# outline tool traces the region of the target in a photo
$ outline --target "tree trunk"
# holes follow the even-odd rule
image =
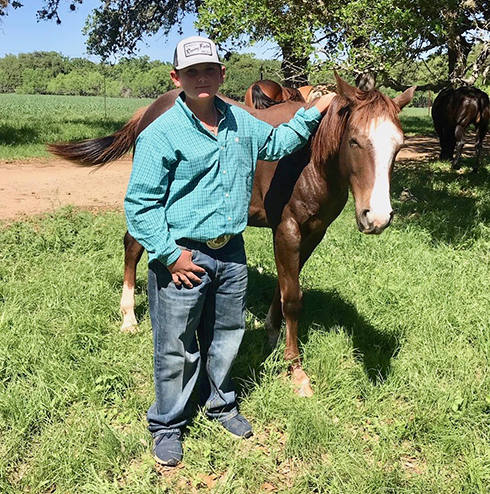
[[[460,34],[448,39],[447,48],[448,46],[448,61],[449,81],[454,88],[459,87],[464,81],[467,69],[468,57],[472,47]]]
[[[294,53],[293,47],[289,44],[286,44],[281,47],[283,61],[282,62],[281,67],[283,74],[283,86],[297,88],[308,84],[307,69],[309,58],[308,56],[299,56]]]

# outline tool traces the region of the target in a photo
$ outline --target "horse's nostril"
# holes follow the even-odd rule
[[[367,218],[367,214],[368,215],[370,211],[369,209],[365,209],[363,210],[362,210],[361,214],[362,218]]]

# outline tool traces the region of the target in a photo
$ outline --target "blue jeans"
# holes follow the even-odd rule
[[[207,270],[201,277],[202,283],[191,288],[176,287],[166,266],[155,260],[149,266],[148,288],[150,314],[153,331],[154,353],[154,377],[156,400],[148,412],[149,431],[155,436],[161,433],[179,429],[188,423],[192,411],[191,396],[200,378],[199,399],[209,417],[220,420],[225,420],[237,414],[236,396],[231,377],[231,370],[244,334],[245,324],[245,303],[248,277],[243,239],[241,235],[233,238],[222,249],[212,250],[202,243],[189,240],[177,241],[181,248],[192,251],[193,262]]]

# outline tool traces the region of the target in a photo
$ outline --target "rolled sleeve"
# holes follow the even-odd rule
[[[276,129],[264,122],[258,123],[258,135],[262,137],[262,141],[259,145],[259,153],[258,158],[267,161],[274,161],[292,153],[303,147],[307,142],[312,133],[317,127],[323,116],[315,106],[307,110],[300,108],[289,122],[281,124]]]

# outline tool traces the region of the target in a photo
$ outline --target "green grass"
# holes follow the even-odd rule
[[[424,135],[432,135],[436,136],[436,134],[430,112],[427,108],[417,108],[407,107],[400,114],[400,120],[404,131],[407,136]]]
[[[247,229],[246,234],[250,281],[246,334],[234,371],[239,388],[242,410],[257,431],[252,441],[237,441],[198,413],[185,438],[185,467],[160,477],[153,469],[145,413],[153,398],[151,334],[146,297],[146,259],[142,260],[138,274],[137,315],[141,322],[138,334],[120,334],[118,306],[122,282],[124,217],[119,213],[94,214],[69,208],[42,217],[3,225],[0,234],[0,493],[179,493],[203,492],[255,494],[272,490],[286,494],[374,494],[487,493],[490,489],[490,180],[488,159],[478,175],[452,172],[446,163],[399,164],[393,179],[393,204],[397,211],[393,225],[381,236],[362,236],[356,229],[351,201],[306,265],[301,277],[305,298],[300,333],[304,366],[312,379],[315,395],[310,399],[299,398],[289,389],[282,357],[284,341],[272,352],[268,349],[263,324],[276,279],[269,230]],[[418,201],[403,202],[397,199],[404,188],[409,188]]]
[[[144,99],[134,99],[90,97],[33,95],[0,94],[0,160],[23,159],[33,157],[47,157],[51,155],[45,150],[45,144],[53,142],[75,140],[98,137],[110,134],[124,125],[130,118],[136,109],[150,104],[154,100]]]

